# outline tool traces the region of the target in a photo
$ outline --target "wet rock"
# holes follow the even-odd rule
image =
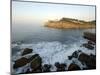
[[[38,56],[34,58],[31,62],[30,66],[34,72],[35,71],[36,71],[41,68],[42,60],[40,56]]]
[[[67,65],[63,63],[60,64],[59,62],[56,62],[55,65],[57,69],[57,71],[65,71],[65,69]]]
[[[94,59],[96,59],[96,55],[90,54],[90,57]]]
[[[33,50],[28,48],[25,48],[23,52],[22,51],[22,56],[27,54],[32,53]]]
[[[72,57],[77,58],[78,56],[78,52],[76,50],[74,53],[73,51]]]
[[[83,38],[84,37],[86,39],[90,40],[94,42],[96,42],[96,34],[94,33],[88,32],[84,32]]]
[[[69,65],[68,70],[69,71],[80,70],[81,70],[79,66],[75,64],[73,64],[73,63]]]
[[[29,59],[29,63],[30,62],[36,57],[39,57],[39,54],[34,54],[36,55],[32,55]]]
[[[45,64],[44,64],[42,68],[43,72],[50,72],[51,65]]]
[[[87,65],[88,69],[95,69],[96,67],[96,58],[95,58],[92,56],[90,56],[84,53],[80,54],[79,58],[77,59],[83,63],[85,63]]]
[[[78,56],[81,51],[79,50],[74,52],[73,52],[71,56],[68,56],[68,59],[71,60],[73,58],[78,58]]]
[[[86,43],[84,44],[83,45],[83,46],[91,50],[93,50],[95,48],[91,45]]]
[[[68,56],[68,59],[71,60],[72,58],[72,56]]]
[[[26,72],[26,73],[30,73],[31,72],[28,68]]]
[[[28,59],[24,57],[21,58],[15,61],[15,64],[13,66],[14,69],[21,67],[27,64],[28,63]]]
[[[32,73],[41,73],[42,71],[41,67],[35,70],[32,70]]]
[[[95,45],[95,43],[89,40],[88,43],[88,44],[93,45]]]

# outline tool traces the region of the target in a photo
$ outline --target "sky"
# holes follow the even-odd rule
[[[95,20],[95,6],[91,6],[79,5],[73,5],[65,4],[67,5],[61,4],[51,4],[43,3],[27,2],[19,2],[13,1],[12,4],[12,22],[18,22],[16,23],[21,22],[30,22],[28,23],[33,22],[40,21],[45,22],[49,20],[58,20],[64,17],[70,18],[74,18],[76,19],[88,21]]]

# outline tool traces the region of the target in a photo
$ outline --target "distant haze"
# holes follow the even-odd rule
[[[67,5],[59,4],[52,4],[42,3],[26,2],[19,2],[13,1],[12,4],[12,22],[15,23],[28,23],[39,22],[37,21],[42,22],[44,22],[50,20],[58,20],[62,18],[62,17],[73,18],[77,19],[82,20],[88,21],[95,20],[95,6],[91,6],[75,5],[69,5],[65,4]]]

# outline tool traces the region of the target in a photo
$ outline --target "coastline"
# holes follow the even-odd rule
[[[61,29],[86,29],[95,28],[96,26],[95,22],[97,22],[95,20],[86,22],[86,21],[79,20],[75,19],[65,18],[63,18],[58,21],[50,21],[46,22],[44,26],[47,27]]]

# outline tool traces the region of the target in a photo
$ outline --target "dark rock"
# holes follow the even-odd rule
[[[81,51],[82,50],[78,50],[78,51],[73,52],[71,56],[68,56],[68,59],[71,60],[73,58],[78,58],[78,56]]]
[[[79,58],[77,59],[83,63],[85,63],[87,65],[88,69],[95,69],[96,67],[96,58],[93,57],[83,53],[81,54],[80,54]]]
[[[50,72],[51,65],[45,64],[42,68],[43,72]]]
[[[81,70],[88,70],[88,68],[84,68]]]
[[[95,45],[95,43],[91,41],[88,41],[88,44],[93,45]]]
[[[39,56],[39,54],[34,54],[36,55],[32,55],[29,59],[29,62],[33,60],[34,58]]]
[[[61,65],[60,64],[59,62],[56,62],[55,65],[57,68]]]
[[[84,44],[83,45],[83,46],[89,49],[93,50],[95,48],[91,45],[86,43]]]
[[[73,51],[72,57],[77,58],[78,56],[78,52],[76,50],[74,53]]]
[[[28,48],[25,48],[23,52],[22,51],[22,55],[26,55],[27,54],[32,53],[33,50]]]
[[[65,69],[67,65],[63,63],[61,64],[58,63],[60,62],[56,62],[55,65],[57,69],[57,71],[65,71]]]
[[[68,59],[71,60],[72,58],[72,56],[68,56]]]
[[[25,74],[31,73],[31,72],[28,68],[27,71],[26,70]]]
[[[88,32],[84,32],[84,33],[83,37],[94,42],[96,42],[96,34],[94,33]]]
[[[73,64],[73,63],[69,65],[68,70],[69,71],[80,70],[81,70],[79,66],[75,64]]]
[[[96,59],[96,55],[90,54],[90,57],[94,59]]]
[[[32,73],[41,73],[42,71],[41,67],[35,70],[32,70]]]
[[[41,68],[42,60],[40,56],[38,56],[34,58],[31,62],[30,68],[31,67],[33,71],[36,71]]]
[[[15,64],[13,66],[14,69],[21,67],[27,64],[28,63],[28,59],[24,57],[21,58],[15,61]]]
[[[79,53],[83,51],[79,50],[77,52]]]

